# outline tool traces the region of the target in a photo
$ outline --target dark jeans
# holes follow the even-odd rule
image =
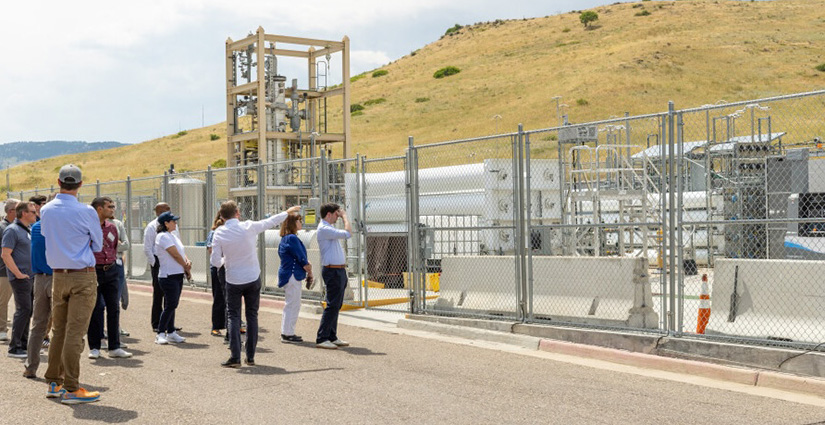
[[[258,336],[258,312],[260,300],[261,282],[260,276],[258,279],[250,283],[238,285],[227,283],[226,287],[228,311],[228,330],[230,345],[231,355],[233,359],[240,360],[241,342],[240,325],[241,307],[242,297],[245,304],[245,311],[247,326],[246,355],[248,359],[254,360]]]
[[[105,311],[105,324],[108,331],[108,350],[114,350],[120,348],[119,333],[119,297],[120,285],[117,268],[113,266],[105,271],[101,268],[96,268],[97,282],[97,296],[96,303],[91,318],[88,329],[88,343],[90,349],[100,349],[104,326],[104,309]]]
[[[33,278],[23,279],[10,279],[10,285],[12,289],[15,305],[15,312],[13,318],[12,332],[9,347],[9,351],[16,348],[27,350],[28,338],[33,305]]]
[[[163,291],[159,285],[159,280],[158,276],[159,272],[159,260],[157,256],[155,256],[155,261],[154,266],[151,267],[152,282],[153,288],[153,298],[151,312],[151,323],[153,329],[158,329],[160,316],[163,309]]]
[[[329,268],[325,267],[321,269],[326,291],[326,306],[322,314],[321,320],[315,343],[321,343],[325,341],[334,341],[338,339],[337,334],[337,327],[339,312],[343,304],[344,292],[347,285],[347,274],[346,269],[340,268]]]
[[[212,330],[218,330],[226,328],[227,317],[226,312],[225,268],[223,267],[219,268],[211,267],[211,280],[213,301],[212,308]]]
[[[184,273],[170,275],[165,278],[159,278],[159,284],[164,296],[164,304],[162,312],[159,319],[158,332],[165,332],[170,333],[175,332],[175,311],[179,304],[183,283]]]

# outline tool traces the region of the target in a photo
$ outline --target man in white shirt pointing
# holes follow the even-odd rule
[[[243,297],[247,324],[246,363],[253,366],[258,334],[258,324],[257,315],[260,301],[261,281],[260,268],[256,249],[257,235],[282,223],[290,213],[298,213],[300,206],[291,207],[286,211],[259,221],[240,221],[240,212],[236,203],[230,200],[221,204],[220,214],[226,223],[215,230],[210,258],[211,266],[221,267],[221,260],[223,256],[225,271],[228,317],[228,329],[231,357],[220,365],[227,367],[237,368],[241,366],[240,357],[241,346],[240,331],[241,302]]]

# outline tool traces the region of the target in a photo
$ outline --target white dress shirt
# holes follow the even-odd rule
[[[260,267],[257,254],[257,235],[266,230],[273,228],[283,222],[289,213],[283,212],[260,221],[247,221],[241,222],[237,219],[230,219],[222,226],[218,227],[215,231],[212,242],[212,252],[210,258],[211,265],[215,267],[221,267],[221,258],[223,257],[226,274],[226,283],[239,285],[250,283],[258,279],[260,275]]]
[[[155,246],[157,234],[157,229],[158,225],[157,218],[156,218],[148,223],[144,231],[144,237],[143,250],[148,262],[151,267],[155,266],[155,258],[156,254],[155,250]],[[180,235],[177,228],[172,233],[180,239]]]
[[[346,259],[345,254],[339,240],[346,239],[351,237],[350,232],[342,229],[338,229],[334,227],[329,223],[322,219],[317,228],[316,236],[320,252],[321,266],[334,265],[346,265]]]

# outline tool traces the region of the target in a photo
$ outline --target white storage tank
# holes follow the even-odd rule
[[[186,176],[182,176],[169,180],[169,196],[167,201],[171,208],[172,213],[181,217],[178,228],[183,244],[189,246],[205,241],[206,234],[209,227],[205,210],[205,198],[206,182]]]

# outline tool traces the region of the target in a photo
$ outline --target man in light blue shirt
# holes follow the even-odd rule
[[[70,164],[60,168],[58,181],[60,192],[55,199],[41,209],[41,233],[45,239],[47,264],[53,269],[53,337],[49,346],[48,365],[45,378],[49,386],[47,398],[60,398],[63,404],[77,404],[97,401],[101,395],[95,391],[87,391],[79,385],[80,357],[84,348],[83,338],[87,331],[97,296],[97,283],[94,252],[102,251],[103,241],[102,231],[97,213],[91,206],[79,203],[77,196],[82,180],[80,168]]]
[[[346,268],[346,257],[339,240],[351,238],[352,230],[351,225],[347,218],[345,210],[335,203],[328,203],[321,206],[320,213],[322,219],[318,226],[316,236],[319,247],[323,278],[326,290],[326,306],[323,312],[316,340],[316,347],[327,349],[336,349],[341,346],[347,346],[350,344],[337,337],[337,325],[339,312],[343,304],[344,294],[348,280]],[[345,230],[338,229],[332,226],[339,218],[343,219]]]

